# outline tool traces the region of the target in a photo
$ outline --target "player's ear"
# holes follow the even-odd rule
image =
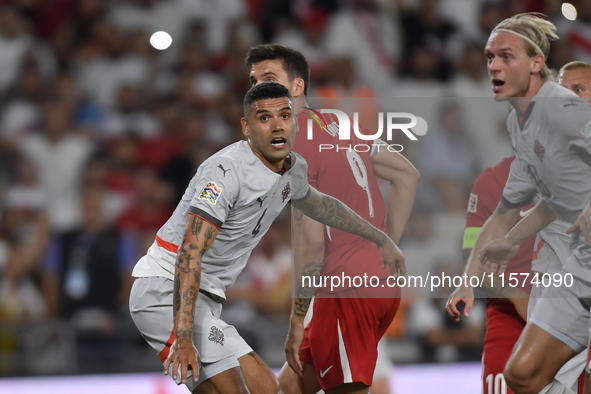
[[[532,64],[532,73],[540,73],[543,68],[545,64],[545,60],[544,56],[540,54],[536,54],[532,59],[533,63]]]
[[[244,117],[242,117],[241,120],[242,129],[243,133],[246,137],[250,138],[250,129],[248,124],[248,120]]]
[[[303,79],[301,78],[295,78],[293,82],[292,91],[292,95],[293,97],[302,96],[304,95],[305,83]]]

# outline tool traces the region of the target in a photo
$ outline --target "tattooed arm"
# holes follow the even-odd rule
[[[319,192],[315,189],[311,187],[311,194],[305,199],[292,201],[292,206],[302,211],[303,214],[325,225],[347,232],[352,233],[375,243],[379,248],[384,259],[383,268],[387,265],[394,276],[400,275],[404,276],[406,272],[404,262],[404,257],[394,242],[389,238],[387,234],[372,225],[340,201],[330,196]]]
[[[298,355],[304,336],[304,319],[308,310],[315,289],[313,284],[319,275],[324,257],[324,225],[307,217],[299,210],[292,207],[292,245],[294,245],[294,264],[292,286],[294,290],[289,331],[284,348],[286,353],[286,360],[293,371],[302,376],[302,365]]]
[[[177,260],[175,266],[175,272],[173,294],[173,311],[175,335],[175,341],[164,367],[165,374],[168,373],[169,365],[173,362],[173,377],[176,381],[179,363],[181,370],[181,382],[186,383],[187,370],[190,364],[193,371],[194,380],[197,381],[199,372],[198,361],[199,357],[193,343],[193,331],[195,306],[199,290],[201,275],[201,259],[204,253],[210,248],[218,233],[219,229],[195,215],[189,215],[184,237],[177,254]]]

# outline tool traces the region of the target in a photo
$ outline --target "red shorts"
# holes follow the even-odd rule
[[[315,298],[314,302],[312,319],[305,329],[305,335],[302,345],[300,355],[301,360],[315,367],[317,378],[323,390],[328,390],[346,383],[361,382],[367,386],[371,386],[377,358],[377,344],[394,318],[400,303],[400,297],[395,298]]]
[[[520,317],[512,304],[507,301],[496,299],[487,299],[486,315],[487,319],[482,360],[483,366],[483,394],[505,393],[514,394],[507,385],[503,376],[503,371],[515,345],[525,325],[524,320]]]

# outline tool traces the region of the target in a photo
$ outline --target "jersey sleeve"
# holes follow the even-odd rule
[[[572,150],[582,157],[585,162],[591,165],[591,105],[584,100],[578,97],[570,97],[566,98],[562,97],[552,104],[556,109],[552,112],[551,121],[551,130],[561,130],[567,139],[567,149]]]
[[[196,176],[197,180],[188,212],[201,218],[219,229],[226,219],[237,198],[240,187],[239,180],[239,174],[231,161],[226,158],[218,158],[218,159],[205,162],[199,169]]]
[[[533,199],[536,193],[535,186],[527,173],[524,163],[516,157],[511,166],[507,182],[503,190],[503,194],[500,202],[506,207],[510,209],[522,207],[529,204]]]
[[[293,191],[291,195],[291,200],[301,200],[306,198],[310,195],[311,191],[310,185],[308,181],[309,174],[308,170],[308,166],[306,160],[302,157],[296,153],[294,157],[295,161],[293,166],[290,170],[290,177],[291,187]]]

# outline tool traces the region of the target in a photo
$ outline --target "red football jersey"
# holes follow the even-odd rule
[[[478,176],[472,188],[466,221],[466,227],[482,227],[486,221],[496,209],[501,199],[504,187],[507,181],[511,164],[515,156],[503,159],[497,166],[488,168]],[[516,257],[509,263],[505,272],[505,283],[507,286],[510,273],[531,273],[531,265],[533,249],[534,249],[535,237],[533,237],[522,244]],[[519,286],[529,293],[532,286],[531,282],[533,273],[525,281],[525,286],[521,286],[524,281],[524,276],[518,276],[519,282]],[[522,211],[526,211],[534,206],[533,202],[524,207]],[[521,214],[516,223],[522,219]]]
[[[386,208],[372,168],[371,157],[372,140],[366,141],[362,140],[355,135],[351,121],[351,140],[340,140],[338,132],[338,118],[331,114],[322,114],[318,111],[307,109],[298,114],[299,130],[293,150],[305,158],[308,164],[308,180],[311,185],[321,192],[337,198],[362,217],[381,230],[386,232],[385,218]],[[325,258],[320,275],[359,275],[376,276],[382,279],[390,275],[388,269],[382,269],[383,257],[375,244],[353,234],[326,227],[325,232]],[[313,139],[308,139],[308,119],[312,119]],[[322,127],[310,116],[313,115],[322,123]]]

